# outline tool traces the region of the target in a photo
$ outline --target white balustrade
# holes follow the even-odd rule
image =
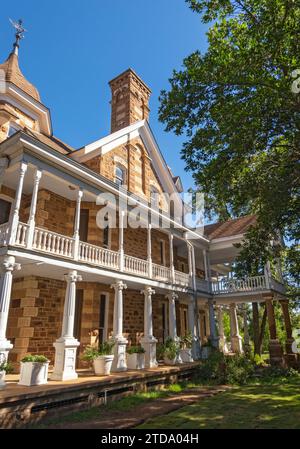
[[[213,294],[220,294],[233,293],[253,291],[259,290],[263,290],[267,288],[266,278],[264,274],[259,276],[248,277],[244,279],[223,279],[219,281],[212,281],[212,290]]]
[[[73,258],[73,251],[74,239],[66,236],[62,235],[43,229],[39,228],[35,228],[34,235],[33,244],[33,248],[43,252],[59,255],[64,257]]]
[[[131,256],[125,255],[124,258],[124,271],[134,274],[138,274],[143,276],[148,277],[149,270],[148,265],[148,261],[144,260]]]
[[[175,284],[184,286],[186,287],[190,285],[190,278],[189,274],[175,270]]]
[[[170,268],[163,266],[155,264],[152,264],[153,275],[153,279],[166,282],[171,282],[172,280],[172,274]]]
[[[114,251],[113,251],[83,242],[80,242],[79,247],[79,260],[85,262],[90,263],[96,265],[107,267],[115,269],[119,269],[119,253]]]
[[[25,246],[26,242],[26,238],[29,227],[28,225],[23,223],[19,222],[17,229],[15,244],[19,246]]]
[[[9,223],[5,223],[1,225],[0,226],[0,246],[4,246],[7,245],[8,241],[8,235]]]

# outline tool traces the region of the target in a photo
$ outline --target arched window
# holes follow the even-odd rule
[[[125,185],[126,183],[126,168],[118,164],[115,169],[115,182],[119,185]]]

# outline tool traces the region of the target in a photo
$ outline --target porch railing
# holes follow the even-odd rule
[[[46,253],[57,255],[66,258],[77,260],[95,265],[109,268],[119,271],[122,269],[120,262],[120,252],[114,251],[84,242],[79,242],[79,249],[74,238],[63,235],[50,231],[41,228],[35,227],[33,235],[32,249]],[[214,295],[260,291],[271,288],[275,290],[283,293],[285,289],[284,285],[276,280],[265,275],[260,275],[241,279],[224,279],[217,281],[209,282],[202,279],[196,278],[196,287],[198,291],[206,292],[210,292]],[[124,263],[122,264],[124,272],[138,275],[147,278],[151,277],[154,280],[187,287],[191,286],[189,275],[175,270],[173,274],[171,268],[153,263],[151,268],[148,261],[124,254]],[[24,247],[27,247],[29,227],[28,224],[19,222],[17,229],[15,240],[15,245]],[[9,237],[9,223],[0,225],[0,246],[4,246],[8,245]]]
[[[264,274],[259,276],[248,277],[244,279],[223,279],[219,281],[212,281],[212,293],[216,295],[220,294],[233,293],[244,292],[248,292],[267,289],[267,280]]]
[[[119,269],[119,253],[111,250],[86,243],[80,242],[79,245],[79,260],[85,262],[100,266],[102,266],[114,269]]]
[[[190,285],[190,278],[189,274],[188,274],[175,270],[175,284],[180,285],[187,287]]]
[[[131,256],[125,255],[124,256],[124,271],[134,274],[138,274],[147,277],[149,273],[149,266],[148,261]]]
[[[172,281],[172,277],[170,268],[156,264],[152,264],[152,275],[155,280],[157,280],[165,282],[170,282]]]
[[[74,239],[57,233],[48,231],[40,228],[35,228],[34,232],[33,243],[32,247],[40,251],[71,258],[73,257],[73,253]]]

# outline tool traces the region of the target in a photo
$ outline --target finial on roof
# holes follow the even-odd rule
[[[27,30],[23,27],[23,23],[22,19],[20,19],[16,22],[11,19],[9,19],[12,25],[15,29],[16,31],[15,35],[16,39],[13,45],[13,54],[18,55],[19,46],[20,40],[24,38],[24,34]]]

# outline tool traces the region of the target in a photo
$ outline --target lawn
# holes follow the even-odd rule
[[[160,416],[154,419],[148,421],[139,427],[145,429],[249,429],[300,429],[300,383],[298,379],[293,382],[285,384],[271,385],[249,385],[241,387],[234,387],[230,390],[216,396],[205,399],[164,416]]]

